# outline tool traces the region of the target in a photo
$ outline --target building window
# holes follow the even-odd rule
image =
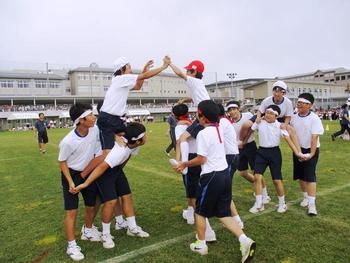
[[[347,75],[347,79],[350,79],[350,75]]]
[[[340,79],[340,77],[338,76],[336,76],[336,81],[339,81]]]
[[[29,88],[29,84],[28,81],[20,80],[22,81],[17,81],[17,84],[18,88]]]
[[[107,91],[109,87],[110,86],[104,86],[104,91]]]
[[[46,88],[47,84],[45,81],[36,81],[35,83],[35,87],[38,88]]]
[[[328,78],[327,80],[326,78],[325,82],[329,82]]]
[[[341,80],[345,80],[345,75],[343,75],[342,77],[341,75]]]
[[[52,88],[59,88],[59,83],[57,82],[50,82],[50,83],[49,87]]]
[[[13,88],[13,81],[9,81],[5,80],[4,81],[0,81],[0,87],[3,88]]]

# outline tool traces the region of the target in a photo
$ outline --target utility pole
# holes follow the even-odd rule
[[[233,81],[235,78],[237,74],[238,73],[228,73],[225,75],[227,75],[229,79],[230,77],[231,83],[231,90],[232,92],[234,88]],[[232,93],[231,96],[234,97],[236,100],[237,98],[237,93],[235,90],[235,96],[232,96]]]

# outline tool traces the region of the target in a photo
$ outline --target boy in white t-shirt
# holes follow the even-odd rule
[[[115,245],[112,237],[110,233],[110,226],[113,216],[113,212],[117,197],[121,197],[122,201],[123,210],[127,218],[126,219],[128,226],[127,235],[141,237],[149,237],[149,234],[144,231],[136,223],[130,187],[123,171],[124,166],[131,156],[137,154],[139,147],[145,144],[146,140],[145,132],[146,133],[145,127],[139,123],[131,123],[126,128],[124,137],[119,138],[110,152],[109,152],[104,161],[97,166],[85,182],[77,186],[74,191],[78,192],[87,187],[95,180],[101,197],[101,201],[105,203],[102,212],[102,224],[103,230],[101,239],[105,248],[113,248]]]
[[[265,112],[265,118],[259,124],[255,122],[251,128],[253,130],[258,130],[259,142],[259,149],[257,150],[255,162],[255,194],[256,200],[254,206],[249,211],[255,214],[264,210],[264,204],[262,200],[262,177],[267,167],[269,167],[278,197],[279,204],[277,210],[278,213],[283,213],[287,211],[287,206],[285,202],[285,196],[281,170],[282,168],[282,155],[279,146],[281,137],[285,138],[288,144],[295,154],[301,157],[301,155],[291,140],[287,131],[281,128],[281,123],[276,120],[281,111],[277,105],[269,105]]]
[[[303,207],[308,207],[308,214],[311,216],[316,216],[317,214],[316,206],[315,202],[316,198],[316,168],[318,160],[320,147],[319,136],[324,133],[324,129],[321,120],[315,113],[311,111],[314,101],[314,96],[309,93],[303,93],[298,96],[297,107],[299,112],[292,115],[291,125],[295,128],[301,146],[301,150],[304,155],[303,158],[293,155],[293,168],[294,180],[299,180],[300,186],[304,196],[304,200],[299,204]]]
[[[206,127],[198,133],[197,140],[197,157],[187,162],[179,162],[175,169],[179,172],[182,172],[184,168],[201,165],[200,190],[196,203],[195,215],[196,219],[197,237],[197,241],[190,245],[191,251],[204,255],[208,253],[208,247],[205,240],[206,219],[214,216],[218,217],[225,227],[239,239],[241,246],[242,258],[242,262],[247,262],[255,255],[255,242],[246,236],[235,220],[232,218],[230,206],[232,198],[232,187],[231,178],[228,172],[228,166],[225,157],[225,151],[223,139],[223,133],[218,124],[219,118],[219,111],[215,102],[210,100],[204,100],[198,104],[197,117],[201,126]]]
[[[201,101],[210,99],[208,92],[202,79],[204,70],[204,64],[198,60],[193,60],[189,65],[185,67],[186,71],[186,75],[178,68],[174,65],[170,63],[170,66],[176,75],[185,80],[191,94],[191,98],[186,98],[179,101],[179,103],[189,102],[193,102],[194,106],[197,106]],[[203,127],[199,125],[198,120],[195,120],[187,129],[181,136],[178,142],[176,152],[176,160],[178,161],[180,160],[180,156],[183,152],[184,159],[182,158],[183,161],[188,161],[184,158],[187,158],[189,152],[188,151],[189,146],[187,140],[191,137],[195,139],[198,133]],[[184,171],[185,174],[187,172],[187,168]]]
[[[75,226],[78,209],[78,205],[79,201],[78,196],[74,190],[75,186],[85,181],[81,173],[88,164],[97,154],[101,154],[101,147],[99,141],[99,133],[98,128],[94,126],[96,119],[92,112],[92,106],[78,103],[70,107],[70,116],[76,126],[70,133],[63,138],[59,145],[59,155],[58,159],[62,177],[62,185],[66,214],[64,222],[68,243],[67,253],[73,260],[78,261],[84,259],[81,249],[77,244],[75,238]],[[85,223],[83,227],[81,239],[85,240],[96,241],[101,241],[100,232],[93,226],[93,222],[95,215],[95,208],[97,193],[95,183],[81,192],[85,203]]]
[[[132,70],[128,59],[121,57],[114,62],[114,76],[112,79],[112,83],[106,94],[102,105],[97,123],[100,130],[100,136],[102,148],[104,151],[104,156],[113,148],[115,140],[115,134],[120,133],[125,131],[125,126],[123,121],[121,118],[125,113],[127,100],[130,90],[137,90],[141,89],[144,80],[152,77],[160,73],[167,68],[171,61],[169,57],[165,56],[163,60],[163,64],[161,67],[154,69],[150,69],[153,65],[153,61],[148,61],[140,75],[132,74]]]

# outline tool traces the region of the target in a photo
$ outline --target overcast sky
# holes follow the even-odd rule
[[[146,61],[151,58],[159,65],[163,56],[169,53],[175,65],[182,66],[194,59],[200,59],[205,63],[207,76],[214,76],[213,72],[217,72],[219,80],[227,80],[226,73],[237,72],[237,79],[260,77],[273,77],[313,71],[317,69],[340,67],[350,68],[350,0],[236,0],[216,1],[203,0],[193,1],[185,0],[169,1],[163,0],[125,1],[111,0],[0,0],[0,26],[1,30],[0,53],[0,69],[39,67],[45,68],[45,62],[49,63],[50,67],[65,67],[88,66],[92,61],[101,66],[112,67],[114,60],[120,56],[127,56],[134,68],[141,68]]]

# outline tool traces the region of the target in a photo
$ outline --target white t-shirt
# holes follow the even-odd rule
[[[110,87],[106,93],[103,104],[100,110],[101,111],[117,116],[123,116],[126,111],[126,104],[129,92],[135,85],[137,80],[138,75],[132,74],[124,74],[116,76],[112,79],[112,83]]]
[[[227,154],[239,154],[238,147],[236,132],[230,121],[226,118],[221,118],[220,121],[219,126],[220,126],[222,131],[223,131],[224,142],[225,152]]]
[[[59,145],[59,154],[58,161],[66,161],[69,168],[78,171],[83,171],[90,161],[97,155],[101,155],[101,146],[99,138],[99,131],[96,125],[95,127],[90,128],[88,133],[85,137],[81,137],[76,131],[76,129],[72,130],[63,138]]]
[[[138,154],[139,150],[139,147],[138,147],[131,149],[129,147],[125,146],[121,146],[117,143],[116,142],[114,146],[111,150],[106,157],[104,161],[112,168],[118,166],[122,164],[128,159],[130,155],[134,155]]]
[[[200,175],[205,174],[215,171],[221,171],[225,170],[228,166],[226,161],[226,157],[224,145],[223,141],[220,143],[216,127],[210,126],[200,131],[197,136],[197,154],[206,157],[207,161],[200,166],[202,170]],[[219,130],[222,141],[223,139],[223,132],[219,126]]]
[[[272,123],[268,123],[267,121],[263,120],[258,124],[256,122],[252,125],[251,129],[254,130],[258,129],[259,142],[259,146],[269,148],[279,146],[280,142],[280,138],[283,136],[289,136],[289,133],[285,130],[280,129],[281,123],[276,120],[276,121]]]
[[[175,127],[175,137],[177,141],[184,132],[185,132],[188,127],[188,126],[184,124],[180,124]],[[189,153],[196,153],[197,151],[196,140],[194,138],[190,137],[187,141],[189,145]]]
[[[246,121],[251,119],[253,116],[253,114],[249,112],[243,112],[245,113],[241,113],[241,117],[237,122],[233,122],[232,125],[234,128],[236,132],[237,141],[241,140],[240,139],[240,133],[242,126]],[[253,131],[247,141],[247,143],[249,143],[255,140],[255,136]]]
[[[268,106],[272,105],[276,105],[280,107],[281,112],[278,118],[287,116],[291,117],[293,114],[293,105],[291,101],[287,97],[283,97],[282,102],[278,104],[274,102],[273,96],[272,96],[265,98],[262,102],[259,108],[260,113],[264,113]]]
[[[312,135],[321,135],[324,133],[324,129],[322,123],[320,119],[315,113],[310,111],[309,115],[302,117],[301,115],[300,117],[298,113],[292,115],[291,124],[295,129],[298,137],[299,141],[301,147],[306,149],[311,148],[311,139]],[[318,137],[317,146],[318,147],[320,147],[320,142]]]
[[[194,106],[198,106],[199,103],[204,100],[210,100],[210,98],[207,90],[205,87],[203,80],[199,79],[189,76],[187,76],[187,80],[186,83],[189,88],[191,93],[191,97],[193,101],[194,105]]]

